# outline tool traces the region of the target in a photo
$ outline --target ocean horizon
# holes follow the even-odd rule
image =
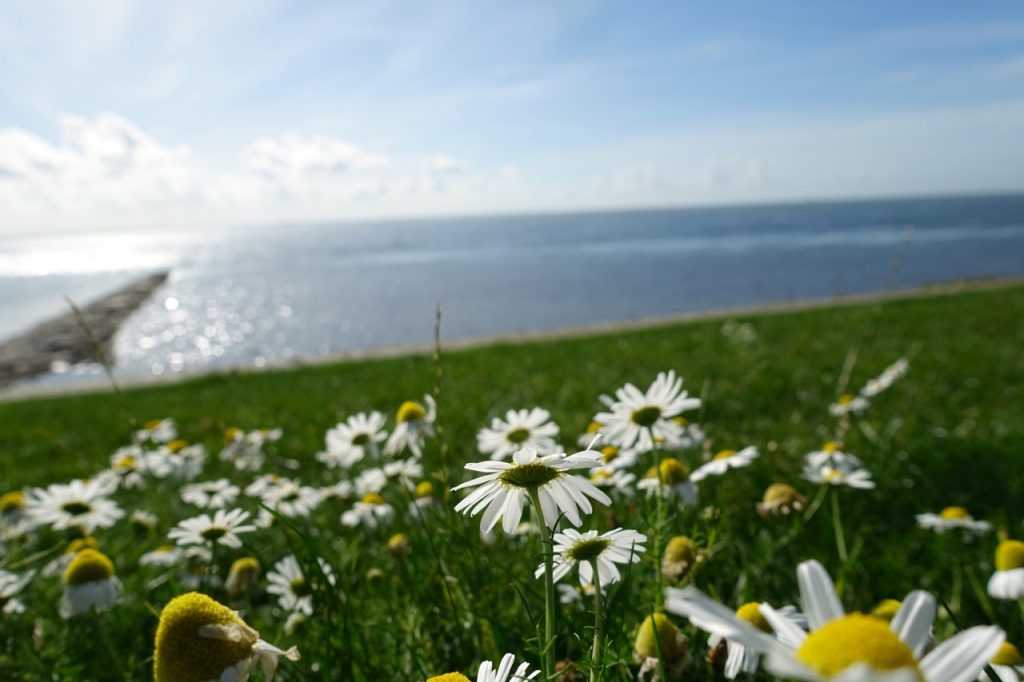
[[[66,310],[65,294],[82,305],[149,272],[169,270],[171,279],[123,324],[113,344],[116,376],[133,378],[207,369],[254,367],[384,347],[426,343],[432,339],[436,304],[443,306],[443,338],[450,340],[618,322],[658,316],[906,288],[959,279],[1010,276],[1024,273],[1024,198],[1023,194],[634,210],[302,224],[252,229],[195,229],[33,234],[5,238],[0,253],[0,338],[7,338]],[[73,384],[97,373],[96,367],[61,368],[34,381],[45,384]]]

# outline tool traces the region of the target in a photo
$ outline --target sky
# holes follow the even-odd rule
[[[531,1],[387,2],[52,0],[17,0],[0,5],[0,231],[275,223],[372,218],[770,202],[1024,190],[1024,4],[1019,2],[875,1],[742,1],[724,3]]]

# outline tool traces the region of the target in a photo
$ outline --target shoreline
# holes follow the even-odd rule
[[[442,351],[450,352],[508,343],[532,343],[603,335],[618,332],[652,329],[694,322],[777,315],[829,308],[841,308],[895,301],[942,296],[951,296],[963,293],[1004,289],[1024,285],[1024,275],[1007,277],[982,278],[930,284],[915,288],[790,301],[753,306],[745,306],[708,311],[692,312],[543,330],[499,334],[442,341]],[[187,371],[169,375],[128,378],[117,377],[118,389],[130,389],[166,386],[210,376],[258,373],[400,357],[431,355],[434,351],[433,343],[417,343],[370,348],[269,364],[264,367],[232,367]],[[110,383],[103,376],[92,380],[66,386],[4,385],[0,380],[0,402],[6,402],[102,392],[110,390]]]

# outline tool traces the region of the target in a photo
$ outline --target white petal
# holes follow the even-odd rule
[[[890,624],[891,629],[912,651],[916,659],[920,657],[929,641],[929,632],[936,613],[936,602],[933,596],[923,591],[914,591],[907,595]]]
[[[800,563],[797,569],[797,576],[803,610],[807,616],[812,630],[816,630],[825,624],[844,615],[844,611],[836,593],[833,582],[825,569],[819,562],[813,560]]]
[[[974,679],[987,663],[998,651],[1005,638],[1005,634],[1000,628],[992,626],[979,626],[967,630],[944,642],[922,659],[920,663],[921,673],[927,682],[969,682]]]

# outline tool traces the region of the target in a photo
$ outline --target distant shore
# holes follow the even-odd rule
[[[0,344],[0,388],[50,372],[55,363],[77,364],[82,362],[99,361],[104,357],[109,357],[110,344],[120,325],[168,279],[169,271],[162,271],[141,278],[122,288],[82,307],[71,308],[65,313],[38,325]]]
[[[493,335],[444,341],[442,350],[455,351],[506,343],[526,343],[602,335],[623,331],[650,329],[691,322],[710,320],[726,320],[739,317],[767,316],[834,307],[838,308],[937,296],[950,296],[966,292],[995,290],[1024,285],[1024,276],[982,278],[931,284],[915,288],[865,294],[840,295],[833,297],[791,301],[780,303],[687,313],[556,329]],[[388,346],[269,364],[261,368],[243,367],[186,372],[169,375],[124,379],[118,378],[119,388],[133,388],[166,385],[211,375],[239,373],[252,373],[359,361],[431,354],[434,350],[433,344],[406,344]],[[111,385],[104,377],[97,377],[95,381],[60,387],[25,385],[6,386],[0,393],[0,401],[89,393],[108,390]],[[85,360],[95,359],[95,355],[89,355]],[[146,294],[136,305],[145,300]]]

